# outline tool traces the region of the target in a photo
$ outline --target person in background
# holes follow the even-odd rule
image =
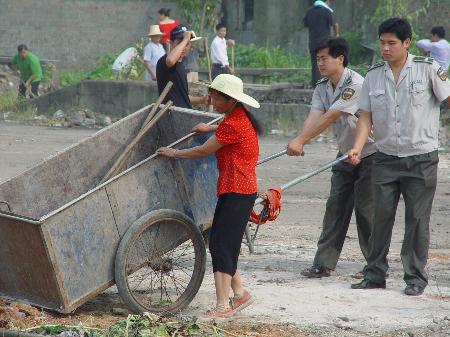
[[[442,68],[447,73],[450,62],[450,44],[445,38],[445,29],[441,26],[436,26],[431,29],[431,40],[427,39],[423,39],[416,42],[417,46],[422,49],[426,52],[429,52],[429,55],[436,60],[436,61]]]
[[[155,81],[157,80],[156,71],[156,67],[158,60],[166,54],[164,48],[160,42],[161,38],[164,34],[160,30],[158,25],[152,25],[151,24],[149,34],[147,35],[151,41],[144,47],[143,56],[143,64],[146,69],[146,79]]]
[[[202,37],[196,37],[194,32],[189,30],[188,26],[180,24],[173,29],[170,34],[172,43],[172,47],[169,53],[161,57],[157,63],[156,70],[156,74],[159,94],[161,94],[168,82],[170,81],[174,84],[163,101],[163,103],[171,100],[175,106],[185,108],[192,108],[192,105],[209,104],[209,99],[208,95],[201,97],[190,96],[187,78],[187,73],[184,65],[182,61],[189,51],[192,42],[198,41]]]
[[[179,21],[170,18],[170,11],[172,11],[168,8],[162,8],[157,12],[160,16],[159,23],[159,27],[161,31],[164,35],[162,37],[161,42],[167,51],[171,50],[170,49],[170,33],[178,24],[179,26]]]
[[[30,51],[25,44],[22,44],[17,47],[18,53],[13,58],[11,62],[13,70],[20,72],[21,82],[19,86],[19,96],[25,97],[28,90],[30,90],[30,99],[39,95],[38,91],[40,82],[42,79],[42,70],[39,58]]]
[[[315,51],[317,46],[321,41],[330,36],[330,27],[333,27],[334,33],[337,38],[339,35],[339,26],[335,19],[333,10],[330,6],[332,0],[320,1],[314,1],[314,3],[307,11],[303,19],[304,26],[308,28],[309,32],[309,47],[311,60],[312,76],[311,84],[314,88],[321,76],[317,66]]]
[[[253,302],[253,298],[244,287],[237,266],[240,249],[245,229],[257,195],[256,168],[259,152],[258,135],[261,131],[260,125],[243,104],[256,108],[261,107],[257,101],[243,92],[243,82],[235,76],[227,74],[222,74],[217,76],[209,87],[209,93],[212,104],[217,112],[226,116],[219,125],[208,125],[201,123],[194,127],[192,131],[202,133],[216,132],[203,145],[181,150],[170,148],[162,148],[158,150],[158,154],[173,158],[195,159],[206,157],[215,154],[217,161],[218,175],[217,191],[218,199],[211,228],[209,248],[212,260],[216,292],[216,307],[207,313],[206,319],[214,319],[229,318]],[[232,288],[234,295],[230,302],[229,295]]]
[[[214,79],[217,75],[222,74],[234,74],[234,68],[230,67],[227,53],[227,46],[235,46],[235,41],[230,39],[226,40],[225,37],[227,33],[227,29],[225,25],[221,23],[216,25],[216,35],[211,44],[210,51],[211,51],[212,73],[212,79]]]

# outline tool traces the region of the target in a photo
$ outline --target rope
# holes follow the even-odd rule
[[[281,209],[281,187],[276,187],[268,190],[259,196],[265,199],[263,203],[264,207],[259,215],[253,210],[250,216],[249,221],[259,225],[264,224],[268,221],[273,221],[277,218],[280,213]]]

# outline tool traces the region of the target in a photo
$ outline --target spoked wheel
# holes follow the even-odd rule
[[[160,314],[166,314],[176,312],[186,307],[193,299],[201,285],[205,273],[206,255],[205,245],[200,230],[196,227],[191,219],[177,211],[165,209],[151,212],[142,217],[132,224],[120,242],[115,261],[115,279],[120,296],[128,307],[135,312],[140,313],[147,311]]]

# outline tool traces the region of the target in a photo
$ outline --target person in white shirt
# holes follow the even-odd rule
[[[161,57],[165,55],[165,50],[163,46],[160,42],[161,38],[164,34],[160,30],[158,25],[152,25],[151,24],[149,34],[147,35],[151,41],[144,47],[143,56],[143,60],[142,62],[147,71],[146,72],[146,79],[155,81],[157,80],[156,73],[156,66],[158,61]]]
[[[445,38],[445,29],[441,26],[434,26],[431,31],[431,40],[427,39],[423,39],[416,42],[417,46],[427,52],[429,52],[431,57],[435,59],[437,63],[441,66],[444,71],[447,72],[450,62],[450,44]]]
[[[210,48],[211,52],[212,72],[212,79],[214,80],[215,77],[220,74],[234,74],[234,70],[229,64],[227,52],[227,46],[235,46],[235,41],[230,39],[226,40],[225,37],[227,33],[227,27],[223,24],[220,23],[216,25],[216,36],[213,40]]]

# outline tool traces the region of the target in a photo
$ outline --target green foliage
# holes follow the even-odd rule
[[[4,92],[0,93],[0,113],[8,113],[8,119],[13,120],[23,121],[27,121],[32,120],[36,116],[37,110],[35,107],[28,104],[26,99],[17,95],[17,93],[11,90],[9,90]],[[0,117],[4,117],[1,114]]]
[[[191,29],[195,31],[198,34],[202,34],[206,31],[213,32],[215,31],[215,26],[218,22],[218,15],[221,10],[220,6],[222,2],[219,0],[175,0],[181,12],[181,16],[186,20]]]
[[[370,22],[378,26],[383,21],[389,18],[398,17],[407,19],[412,25],[413,31],[412,38],[412,42],[409,48],[409,52],[416,55],[420,55],[421,51],[415,44],[419,37],[417,31],[414,27],[414,23],[422,16],[427,14],[429,8],[432,3],[441,0],[425,0],[421,1],[419,6],[412,12],[407,0],[378,0],[377,7],[374,14],[370,18]],[[379,47],[375,47],[376,53],[380,57]]]
[[[144,69],[143,65],[139,61],[137,57],[127,66],[122,69],[119,73],[114,73],[112,70],[112,66],[118,55],[125,49],[123,49],[116,53],[106,53],[98,59],[93,69],[87,71],[85,70],[63,72],[60,77],[60,82],[61,86],[68,86],[77,84],[83,80],[89,79],[94,80],[103,80],[126,79],[133,79],[131,80],[141,79]],[[142,55],[145,44],[145,39],[141,39],[134,47],[137,51],[137,55]]]
[[[362,34],[359,32],[344,32],[343,34],[342,32],[342,37],[346,39],[350,45],[351,46],[349,58],[349,63],[352,64],[358,64],[362,63],[364,49],[361,44],[362,42]]]
[[[303,57],[290,53],[286,52],[279,46],[272,48],[264,48],[255,46],[253,43],[249,45],[237,45],[235,48],[235,58],[236,62],[235,66],[239,68],[291,68],[310,67],[310,57]]]
[[[132,337],[218,337],[225,337],[215,326],[210,326],[203,328],[194,321],[188,321],[184,320],[180,321],[168,321],[153,314],[145,313],[141,315],[129,315],[126,319],[120,320],[113,325],[106,329],[89,328],[82,325],[78,326],[44,325],[37,328],[27,330],[27,332],[36,332],[45,335],[57,335],[65,331],[74,331],[78,336],[95,337],[123,337],[127,336]]]

